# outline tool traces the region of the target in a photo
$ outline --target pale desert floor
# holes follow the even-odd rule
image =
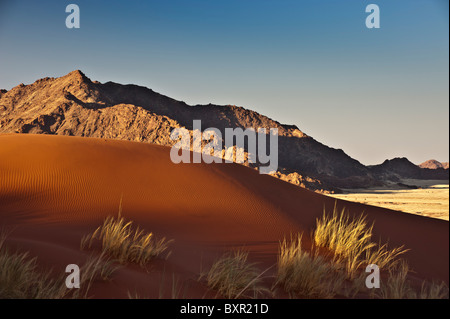
[[[387,187],[372,189],[347,189],[344,194],[329,195],[337,198],[386,208],[445,220],[449,221],[449,182],[441,180],[402,180],[402,184],[420,186],[422,189],[404,189],[395,184]]]

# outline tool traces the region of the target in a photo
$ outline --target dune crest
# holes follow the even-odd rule
[[[224,135],[225,128],[254,128],[277,129],[279,137],[279,173],[285,175],[297,173],[310,181],[306,183],[298,183],[310,189],[334,192],[341,188],[359,188],[382,185],[385,178],[395,178],[404,171],[379,170],[368,167],[347,155],[343,150],[329,147],[307,135],[294,125],[285,125],[254,111],[233,105],[189,105],[158,93],[148,88],[130,84],[124,85],[111,82],[102,83],[89,79],[81,70],[75,70],[64,76],[57,78],[42,78],[29,85],[21,84],[0,94],[0,133],[22,133],[63,135],[105,138],[154,143],[160,145],[171,146],[175,143],[170,138],[170,133],[177,128],[185,128],[192,132],[194,120],[201,120],[203,128],[215,127]],[[442,179],[448,178],[448,172],[429,172],[416,167],[421,172],[415,173],[421,178],[432,177]]]

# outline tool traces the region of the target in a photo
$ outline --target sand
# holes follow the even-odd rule
[[[449,185],[448,181],[436,180],[414,180],[408,179],[401,182],[406,185],[414,185],[420,187],[419,189],[405,189],[395,184],[382,188],[345,190],[345,194],[329,195],[335,198],[343,199],[386,208],[414,214],[447,220],[449,220]]]
[[[0,225],[13,230],[8,239],[8,244],[37,256],[41,265],[62,271],[68,263],[83,263],[88,253],[79,249],[81,236],[93,231],[108,215],[117,215],[120,200],[123,199],[123,216],[146,230],[175,241],[171,247],[172,253],[166,261],[156,261],[150,274],[134,266],[123,267],[115,276],[112,283],[97,283],[93,289],[93,297],[127,298],[127,292],[137,292],[142,296],[158,298],[161,285],[170,287],[173,277],[189,284],[188,296],[192,298],[204,298],[206,289],[197,279],[202,269],[208,268],[216,258],[230,248],[243,247],[250,251],[250,256],[263,269],[276,263],[279,241],[294,232],[305,232],[306,243],[317,218],[323,214],[323,209],[332,210],[336,199],[309,191],[237,164],[174,164],[170,161],[169,148],[160,146],[135,142],[76,137],[17,134],[0,135]],[[404,245],[410,250],[405,256],[419,278],[449,281],[449,222],[337,199],[338,208],[347,207],[352,214],[366,213],[369,220],[375,222],[374,235],[388,241],[392,247]],[[169,273],[163,280],[162,272]]]

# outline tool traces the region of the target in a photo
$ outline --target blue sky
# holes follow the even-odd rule
[[[156,91],[191,104],[236,104],[256,111],[287,124],[293,124],[322,143],[338,148],[365,164],[381,163],[386,158],[405,156],[417,164],[431,158],[443,161],[449,160],[449,9],[447,0],[382,0],[364,1],[338,0],[280,1],[255,0],[101,1],[0,1],[0,88],[10,89],[22,82],[27,84],[46,76],[61,76],[75,69],[80,69],[93,80],[132,83],[149,87]],[[67,29],[65,8],[68,3],[78,4],[81,12],[81,29]],[[378,4],[381,14],[381,29],[367,29],[365,7],[371,3]]]

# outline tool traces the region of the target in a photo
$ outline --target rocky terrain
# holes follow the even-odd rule
[[[419,165],[419,167],[423,168],[432,169],[437,169],[441,168],[445,169],[449,169],[449,162],[440,162],[436,160],[432,159],[431,159]]]
[[[448,179],[449,173],[449,169],[440,168],[432,169],[426,168],[422,168],[416,165],[411,162],[406,158],[393,158],[395,159],[385,161],[379,165],[369,166],[369,168],[375,176],[383,180],[398,181],[405,178],[408,179],[422,179],[433,180]]]
[[[198,105],[192,106],[155,92],[151,89],[135,85],[124,85],[111,82],[103,83],[92,81],[80,71],[76,70],[60,78],[43,78],[29,85],[20,84],[9,91],[0,90],[0,133],[24,133],[65,135],[117,139],[152,143],[170,146],[176,142],[170,139],[171,130],[178,127],[184,127],[192,132],[193,120],[198,119],[202,121],[202,129],[214,127],[219,129],[224,137],[224,128],[277,128],[279,136],[279,171],[273,175],[303,187],[330,192],[334,192],[342,188],[357,188],[381,185],[384,179],[395,179],[401,177],[444,179],[448,177],[448,170],[441,169],[433,171],[412,166],[404,161],[389,161],[377,166],[367,167],[345,154],[343,150],[331,148],[317,141],[292,125],[284,125],[256,112],[233,105]]]

